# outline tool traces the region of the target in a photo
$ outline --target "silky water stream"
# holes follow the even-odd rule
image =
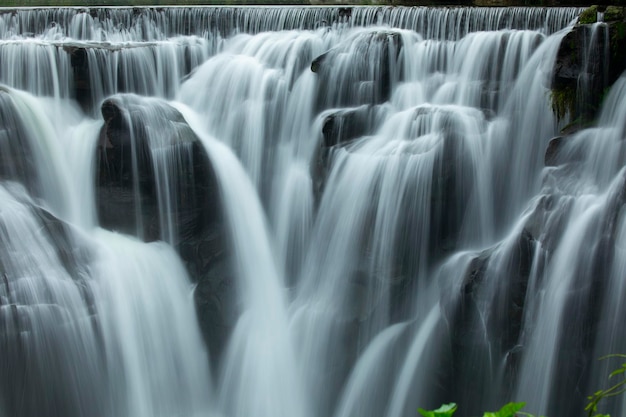
[[[458,402],[460,416],[475,415],[509,401],[527,401],[527,411],[552,417],[581,415],[585,397],[603,384],[610,364],[595,363],[601,355],[624,352],[623,310],[626,232],[623,219],[626,98],[624,75],[611,87],[596,125],[567,137],[550,167],[543,166],[547,146],[565,122],[556,119],[550,104],[550,77],[560,43],[579,12],[578,8],[176,7],[168,8],[60,8],[0,10],[0,416],[217,417],[404,417],[445,402]],[[616,415],[626,412],[626,402],[616,399],[609,410]]]

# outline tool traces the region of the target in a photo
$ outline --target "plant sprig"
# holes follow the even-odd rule
[[[605,399],[617,396],[626,392],[626,361],[621,366],[610,373],[608,378],[610,379],[619,375],[624,376],[621,380],[605,390],[600,390],[587,397],[589,401],[585,409],[590,417],[610,417],[607,415],[598,413],[598,403]],[[603,360],[614,358],[619,358],[626,359],[626,354],[609,354],[598,359]]]

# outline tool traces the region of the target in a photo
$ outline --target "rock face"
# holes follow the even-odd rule
[[[364,104],[378,104],[388,100],[390,96],[394,82],[399,79],[400,68],[396,65],[402,46],[402,41],[399,33],[379,31],[363,33],[358,35],[344,44],[325,53],[314,60],[311,65],[311,70],[319,75],[320,83],[320,93],[318,97],[318,108],[358,106]]]
[[[77,101],[81,107],[87,111],[91,110],[93,99],[91,88],[88,57],[86,48],[79,47],[66,47],[65,50],[70,56],[70,62],[73,70],[74,86],[75,90],[74,93]]]
[[[17,181],[23,184],[32,192],[36,195],[38,194],[34,188],[37,187],[37,182],[36,171],[34,168],[34,161],[28,138],[26,127],[19,116],[12,98],[9,92],[0,87],[0,178]]]
[[[165,240],[173,244],[182,258],[193,281],[197,283],[194,298],[203,333],[212,353],[219,352],[234,318],[229,309],[234,305],[234,290],[233,277],[227,250],[228,245],[222,225],[218,185],[207,154],[201,142],[179,112],[164,101],[142,98],[132,95],[119,95],[105,100],[101,109],[105,122],[102,129],[98,151],[97,187],[96,198],[100,224],[106,228],[134,235],[146,241]]]
[[[216,180],[201,142],[178,111],[164,102],[152,99],[144,99],[131,95],[120,95],[106,100],[102,105],[102,113],[105,123],[101,133],[99,151],[97,204],[100,222],[104,227],[135,235],[147,241],[162,239],[176,243],[203,230],[219,216],[215,202],[217,191]],[[172,222],[177,236],[170,236],[165,228]]]
[[[372,120],[373,116],[372,106],[362,106],[356,108],[339,110],[327,116],[324,120],[322,131],[325,147],[331,147],[339,144],[343,144],[360,137],[370,132],[373,125]]]
[[[331,156],[333,150],[342,147],[359,138],[370,133],[374,126],[373,120],[375,116],[375,106],[364,105],[359,107],[342,109],[334,111],[326,115],[323,122],[322,129],[322,141],[315,160],[316,162],[312,168],[312,177],[314,180],[314,189],[317,201],[320,199],[329,173]]]
[[[608,61],[604,59],[604,51],[606,46],[605,37],[601,34],[595,34],[592,25],[578,25],[564,37],[558,52],[552,84],[553,92],[553,107],[560,119],[568,113],[572,119],[582,118],[587,119],[592,118],[598,108],[603,90],[608,85],[609,80],[605,75],[608,69]],[[587,96],[584,100],[579,98],[579,93]],[[604,29],[594,29],[599,32]],[[591,43],[588,48],[584,46]]]
[[[8,415],[31,417],[44,415],[53,409],[69,417],[78,417],[86,404],[101,411],[105,405],[97,398],[85,398],[95,392],[96,379],[84,369],[68,366],[77,362],[99,367],[98,358],[91,357],[89,362],[82,362],[85,358],[80,348],[67,345],[67,341],[76,336],[76,328],[83,326],[84,331],[96,333],[95,312],[93,294],[85,279],[89,274],[90,252],[77,236],[72,234],[68,225],[40,207],[28,197],[28,193],[22,186],[15,183],[3,183],[0,192],[3,201],[0,219],[0,278],[0,347],[2,354],[0,365],[0,389],[3,394],[2,411]],[[76,386],[66,381],[80,381],[84,399],[72,394]],[[35,401],[24,400],[24,392],[46,393]],[[28,245],[31,251],[17,259],[14,252],[23,245]],[[47,257],[45,264],[39,261]]]
[[[441,362],[451,369],[441,371],[451,379],[443,383],[454,388],[452,396],[467,404],[477,404],[470,402],[470,398],[486,398],[483,381],[488,382],[493,376],[491,371],[477,365],[489,360],[490,355],[506,358],[503,369],[506,375],[515,375],[522,351],[521,345],[526,295],[536,249],[535,239],[525,227],[516,238],[497,246],[476,254],[467,262],[465,275],[459,292],[452,292],[450,302],[443,303],[443,312],[446,316],[451,344],[446,361]],[[477,383],[469,385],[460,382],[469,378]],[[471,415],[479,414],[479,408],[467,410]],[[505,396],[509,387],[504,386],[500,388]],[[505,376],[504,381],[513,380]]]
[[[560,119],[569,114],[571,120],[578,120],[582,122],[593,119],[601,104],[605,91],[620,75],[626,68],[626,25],[622,8],[610,7],[605,10],[605,25],[594,25],[599,9],[595,6],[582,13],[578,24],[574,26],[570,32],[563,38],[556,59],[552,81],[552,95],[553,109]]]
[[[184,41],[172,48],[164,47],[158,43],[148,42],[140,44],[111,44],[106,42],[100,43],[64,45],[62,50],[69,55],[72,72],[73,90],[71,94],[86,113],[96,115],[101,101],[108,96],[118,93],[134,93],[142,95],[173,98],[181,77],[187,75],[203,61],[204,54],[202,44],[191,41],[188,43]],[[116,66],[107,66],[103,64],[112,60],[116,62]]]

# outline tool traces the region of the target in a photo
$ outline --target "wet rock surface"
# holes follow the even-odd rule
[[[34,156],[29,141],[29,135],[25,126],[16,108],[13,99],[8,91],[0,87],[0,179],[16,181],[20,182],[36,195],[40,193],[35,167]]]
[[[74,378],[86,377],[87,371],[83,369],[73,370],[68,364],[85,358],[75,355],[82,350],[66,346],[66,341],[79,326],[98,335],[98,328],[95,317],[95,304],[94,295],[88,281],[90,277],[89,267],[92,257],[87,245],[74,234],[69,225],[39,206],[27,196],[23,186],[13,183],[3,183],[3,194],[6,190],[14,200],[8,206],[3,208],[0,218],[0,279],[0,349],[2,353],[0,364],[0,390],[3,394],[2,410],[10,415],[29,417],[44,415],[52,408],[69,417],[79,417],[86,404],[102,410],[105,405],[97,398],[79,398],[71,393],[76,387],[68,382]],[[43,242],[48,251],[46,267],[36,264],[25,270],[22,264],[43,253],[38,245]],[[34,251],[23,259],[16,259],[14,254],[22,239],[34,246]],[[36,401],[25,401],[23,391],[48,392]],[[95,383],[86,378],[80,382],[85,393],[96,394]],[[45,355],[33,355],[37,345],[46,344]],[[79,310],[83,314],[80,321],[70,311]],[[95,368],[100,365],[95,357],[89,364]],[[29,226],[20,227],[22,222]]]
[[[207,154],[201,142],[178,111],[164,102],[151,99],[142,99],[132,95],[120,95],[106,100],[102,105],[102,113],[105,121],[99,145],[96,196],[100,224],[104,227],[137,236],[146,241],[169,239],[180,254],[193,282],[197,284],[194,294],[194,301],[203,334],[213,356],[218,356],[236,319],[234,311],[235,300],[234,279],[228,252],[229,245],[223,228],[218,185]],[[161,166],[158,157],[177,162],[172,166]],[[162,227],[171,223],[176,236],[170,236]],[[161,192],[169,188],[173,194],[166,196],[165,206]],[[166,175],[170,179],[169,187],[162,183]]]
[[[364,104],[379,104],[388,100],[391,95],[393,84],[400,78],[400,67],[397,62],[402,46],[402,41],[399,33],[382,31],[361,34],[344,44],[332,49],[313,60],[311,70],[318,75],[320,82],[320,91],[318,95],[318,108],[357,106]]]
[[[101,132],[98,150],[97,191],[97,203],[100,222],[104,227],[132,234],[137,234],[146,241],[168,238],[174,242],[196,235],[218,219],[219,215],[216,198],[218,194],[216,181],[207,156],[199,139],[187,124],[179,112],[164,102],[143,99],[130,95],[122,95],[106,100],[102,105],[102,112],[105,122]],[[167,236],[167,231],[161,228],[168,223],[164,216],[171,216],[178,236]]]
[[[602,103],[607,87],[613,84],[626,68],[626,22],[620,8],[612,7],[608,12],[608,20],[601,24],[594,24],[598,10],[587,9],[593,17],[593,21],[588,24],[584,12],[580,19],[581,24],[575,25],[562,40],[556,57],[551,84],[553,108],[560,118],[569,113],[571,120],[593,120]]]

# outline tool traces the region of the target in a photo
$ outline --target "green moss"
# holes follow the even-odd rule
[[[599,6],[595,5],[586,9],[580,14],[579,19],[579,24],[589,24],[596,23],[597,21],[597,11],[598,7]]]
[[[575,112],[576,104],[576,92],[574,88],[568,87],[561,89],[555,89],[551,90],[550,97],[552,109],[558,120],[564,119],[568,114],[572,116]]]
[[[608,6],[605,11],[604,14],[604,22],[620,21],[624,20],[624,7],[612,6]]]
[[[615,28],[612,37],[612,41],[623,42],[626,40],[626,22],[617,22],[613,24]]]
[[[612,59],[614,63],[623,62],[626,57],[626,22],[621,21],[619,22],[615,22],[610,24],[610,44],[612,55]]]

